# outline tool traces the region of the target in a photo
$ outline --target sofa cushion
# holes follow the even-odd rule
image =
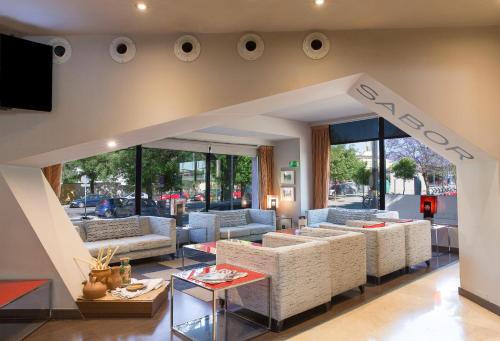
[[[154,234],[149,234],[145,235],[118,239],[122,242],[126,243],[129,248],[131,252],[134,251],[148,250],[158,248],[167,247],[171,246],[172,242],[171,238],[165,236]]]
[[[248,223],[247,214],[247,210],[233,210],[229,211],[212,211],[212,213],[218,215],[220,218],[221,223],[220,227],[224,228],[225,227],[234,227],[243,226]]]
[[[372,209],[365,209],[367,210],[359,209],[350,209],[334,208],[330,208],[328,212],[327,222],[335,224],[345,225],[347,220],[370,220],[378,210]]]
[[[98,253],[101,248],[107,249],[108,247],[113,249],[117,246],[119,247],[115,255],[118,255],[130,252],[130,248],[128,244],[122,239],[112,239],[108,240],[102,240],[90,242],[86,242],[84,243],[86,247],[90,253],[92,257],[97,257]]]
[[[243,237],[251,235],[252,228],[244,226],[241,226],[237,227],[225,227],[220,229],[220,236],[223,240],[228,238],[228,233],[230,230],[230,237],[232,238],[236,238]]]
[[[269,232],[275,231],[276,229],[275,227],[268,225],[256,223],[252,223],[245,226],[251,229],[250,230],[251,235],[256,235],[263,234]]]
[[[140,227],[138,217],[130,217],[130,218],[106,220],[94,220],[86,223],[86,234],[88,243],[100,240],[104,240],[122,238],[142,235],[142,231]]]

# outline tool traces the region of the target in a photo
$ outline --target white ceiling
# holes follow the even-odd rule
[[[311,0],[143,0],[149,7],[145,13],[141,13],[135,8],[136,0],[2,0],[0,4],[0,26],[26,33],[93,34],[144,33],[160,34],[181,32],[212,33],[254,31],[300,31],[311,30],[408,28],[475,26],[496,25],[500,24],[500,1],[494,0],[325,0],[325,5],[317,8]]]
[[[369,113],[369,111],[365,106],[346,94],[333,97],[303,104],[273,112],[266,113],[265,115],[275,117],[294,120],[304,122],[312,123],[333,121],[361,115]]]

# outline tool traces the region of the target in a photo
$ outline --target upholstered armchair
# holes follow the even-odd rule
[[[190,240],[193,242],[199,243],[211,241],[216,241],[220,239],[220,216],[212,214],[193,212],[189,214],[189,225],[192,229],[190,231]]]
[[[405,234],[405,228],[401,225],[391,225],[383,227],[373,228],[354,227],[345,225],[326,224],[320,226],[321,228],[337,230],[337,231],[360,232],[366,235],[366,247],[367,275],[376,277],[378,285],[380,283],[381,277],[395,271],[404,269],[406,265]]]
[[[300,238],[309,238],[315,240],[320,240],[327,241],[330,245],[329,263],[331,275],[331,295],[332,297],[354,288],[359,288],[362,293],[364,292],[364,286],[366,282],[366,238],[363,233],[339,231],[329,229],[317,228],[304,228],[300,230]],[[277,233],[270,233],[268,238],[273,238]],[[295,238],[295,235],[288,235],[289,238]]]
[[[329,254],[330,250],[328,242],[301,238],[291,238],[285,235],[273,233],[264,234],[262,246],[249,245],[227,240],[217,241],[217,264],[227,263],[270,275],[272,284],[272,317],[276,324],[278,330],[280,330],[285,319],[323,304],[329,307],[331,296],[331,276],[329,262]],[[229,294],[230,302],[238,304],[248,309],[267,316],[267,288],[265,282],[260,282],[234,289]]]

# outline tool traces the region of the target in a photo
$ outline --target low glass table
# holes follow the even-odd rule
[[[175,333],[185,337],[190,340],[223,340],[227,341],[236,340],[246,340],[263,334],[271,329],[271,277],[267,275],[228,264],[220,264],[214,266],[199,268],[176,273],[171,275],[170,289],[170,324],[171,330]],[[176,281],[182,281],[193,284],[212,293],[212,314],[189,321],[180,324],[174,325],[174,293]],[[230,311],[228,308],[229,299],[228,290],[260,281],[267,281],[268,319],[267,325],[262,325],[235,311]],[[223,283],[211,284],[196,280],[193,277],[198,274],[210,272],[221,269],[234,270],[240,272],[246,272],[247,276]],[[224,304],[219,312],[217,309],[217,300],[220,292],[224,292]],[[183,294],[187,294],[186,292],[178,291]]]

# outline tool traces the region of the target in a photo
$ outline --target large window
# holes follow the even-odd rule
[[[330,125],[331,152],[329,205],[355,209],[364,208],[385,208],[385,196],[388,185],[385,152],[385,140],[398,139],[408,137],[408,135],[387,121],[381,118],[362,120]]]
[[[253,156],[215,154],[160,148],[144,148],[139,146],[66,163],[63,170],[63,185],[60,199],[71,219],[80,219],[84,216],[106,219],[131,216],[137,214],[152,216],[177,216],[179,224],[187,224],[189,212],[212,210],[225,210],[252,207],[252,188]],[[83,175],[90,180],[88,185],[80,183]],[[140,205],[136,205],[136,192],[140,190]],[[141,179],[139,185],[136,179],[138,175]]]

